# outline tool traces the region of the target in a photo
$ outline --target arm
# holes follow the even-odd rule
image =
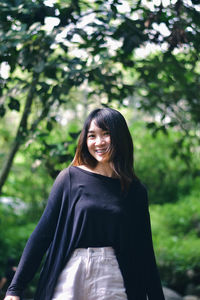
[[[12,298],[6,298],[6,300],[18,300],[27,284],[31,281],[39,267],[41,261],[53,238],[55,231],[60,210],[62,199],[64,193],[63,192],[66,187],[66,182],[67,178],[66,176],[67,168],[59,174],[54,183],[50,194],[48,200],[47,205],[41,218],[38,224],[29,239],[25,247],[18,267],[14,277],[7,291],[6,295]],[[18,296],[18,298],[13,298],[10,296]]]
[[[0,281],[0,288],[1,290],[7,281],[7,278],[6,277],[2,277],[2,279]]]
[[[161,284],[160,278],[157,267],[156,262],[153,246],[151,226],[149,210],[148,197],[146,188],[142,185],[141,198],[142,203],[141,212],[141,220],[142,224],[141,239],[143,249],[144,267],[144,272],[145,282],[148,298],[149,300],[153,300],[155,299],[160,300],[164,300],[164,296]]]

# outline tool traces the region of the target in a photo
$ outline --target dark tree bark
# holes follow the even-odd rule
[[[9,174],[9,172],[12,166],[14,158],[21,145],[23,143],[27,136],[27,132],[28,128],[27,129],[28,118],[30,114],[31,110],[31,108],[34,97],[36,85],[38,81],[38,74],[33,80],[28,93],[26,100],[25,106],[19,126],[14,140],[11,146],[11,148],[3,166],[0,176],[0,194],[1,196],[3,186]]]

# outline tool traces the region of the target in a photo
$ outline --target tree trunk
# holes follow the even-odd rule
[[[28,93],[26,101],[24,110],[18,129],[14,140],[11,147],[10,151],[2,169],[0,176],[0,194],[1,196],[3,185],[4,185],[6,181],[13,163],[14,158],[20,146],[24,141],[26,139],[27,133],[27,125],[28,117],[31,111],[31,107],[33,100],[35,92],[35,88],[38,81],[38,75],[37,77],[33,79],[30,89]]]

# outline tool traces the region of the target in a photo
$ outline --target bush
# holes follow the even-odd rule
[[[197,187],[190,195],[180,199],[177,203],[160,205],[152,205],[150,208],[154,244],[157,260],[162,278],[164,284],[178,291],[183,294],[186,294],[189,286],[194,285],[196,290],[193,292],[199,293],[200,271],[200,223],[200,206],[198,185],[200,184],[199,178],[196,182]]]
[[[12,206],[5,205],[0,202],[0,214],[1,212],[0,229],[1,233],[0,238],[0,257],[1,275],[3,275],[3,270],[9,257],[13,257],[17,261],[18,261],[22,253],[24,247],[27,240],[34,228],[36,224],[30,222],[26,224],[21,222],[22,216],[15,211]]]
[[[200,164],[200,157],[198,157],[197,151],[190,154],[190,167],[180,156],[172,157],[173,151],[177,140],[181,137],[182,133],[170,129],[167,135],[161,132],[159,132],[154,138],[143,122],[136,122],[129,127],[132,134],[135,148],[135,167],[136,173],[140,179],[144,182],[148,189],[150,203],[158,204],[175,203],[179,198],[179,197],[189,193],[193,188],[196,170]]]

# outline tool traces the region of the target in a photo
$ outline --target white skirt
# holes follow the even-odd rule
[[[121,300],[127,300],[127,296],[125,291],[123,279],[113,248],[109,247],[104,247],[102,248],[79,248],[74,251],[66,266],[61,273],[54,291],[54,294],[52,300]]]

